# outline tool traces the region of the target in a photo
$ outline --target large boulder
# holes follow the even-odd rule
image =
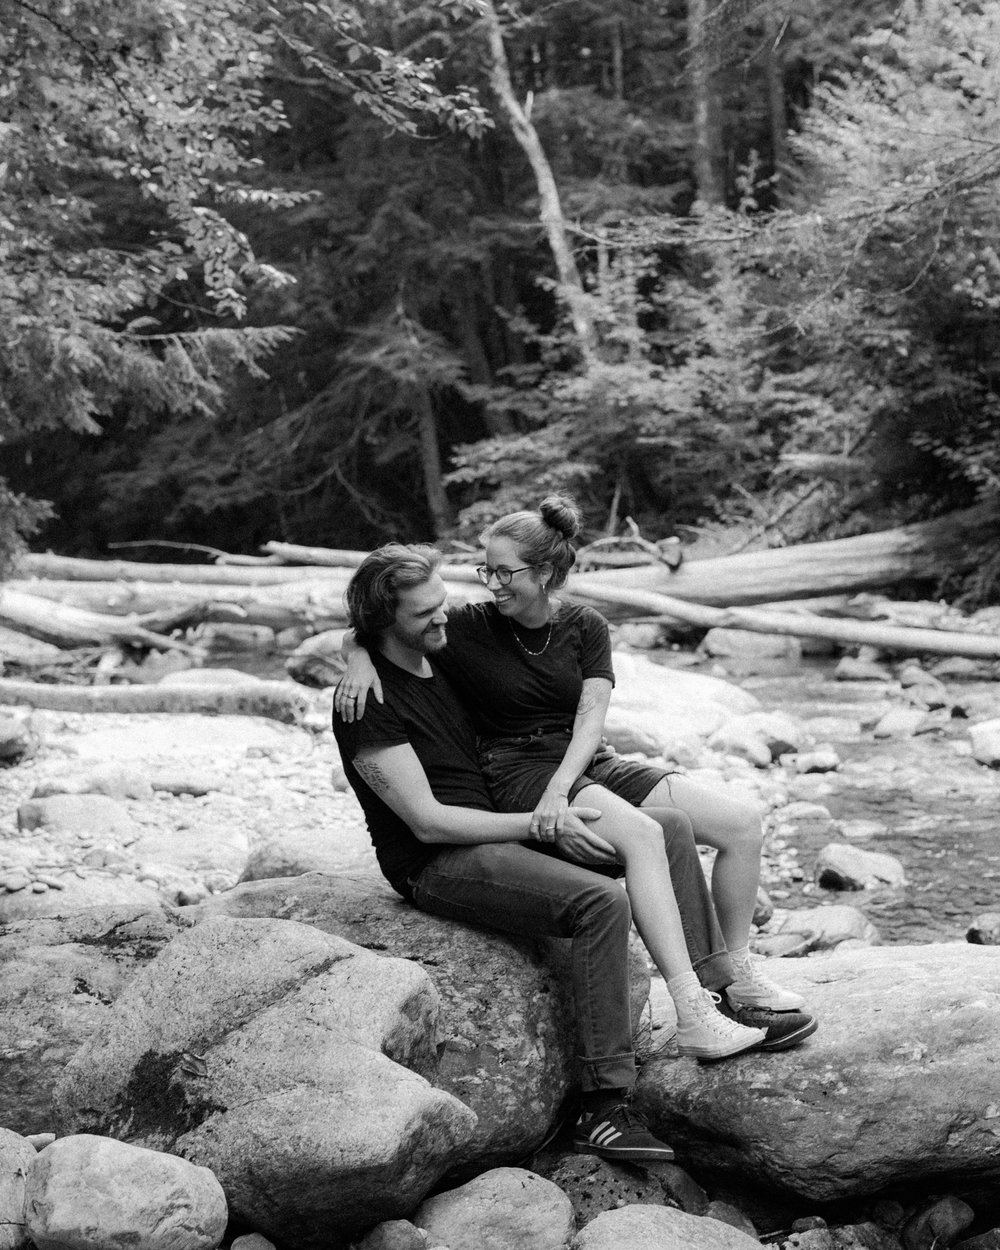
[[[178,1250],[214,1250],[221,1242],[227,1226],[227,1203],[218,1179],[208,1170],[173,1155],[140,1148],[99,1136],[80,1135],[62,1138],[45,1148],[32,1163],[28,1176],[26,1197],[28,1232],[36,1250]]]
[[[190,910],[205,916],[224,914],[237,917],[276,916],[309,924],[361,946],[417,961],[433,979],[441,999],[434,1084],[461,1099],[478,1117],[477,1129],[462,1152],[462,1159],[474,1169],[521,1160],[538,1147],[558,1117],[564,1099],[576,1077],[576,1047],[568,940],[532,942],[430,916],[404,903],[382,879],[371,874],[310,875],[245,883]],[[633,957],[633,1009],[636,1022],[648,997],[649,979],[640,957]]]
[[[641,656],[616,651],[614,655],[616,682],[606,720],[606,736],[615,745],[621,735],[623,750],[631,749],[628,744],[639,734],[648,742],[656,745],[660,753],[667,753],[680,742],[708,739],[730,716],[746,714],[760,709],[759,701],[751,694],[721,679],[658,665]]]
[[[681,1059],[650,1064],[641,1071],[635,1102],[655,1130],[696,1166],[724,1171],[816,1201],[829,1201],[899,1185],[942,1188],[956,1181],[1000,1179],[1000,1066],[996,1062],[996,1040],[1000,1027],[1000,949],[956,944],[857,949],[782,964],[782,982],[803,993],[820,1018],[820,1030],[804,1045],[779,1055],[749,1054],[712,1067]]]
[[[573,1250],[661,1250],[665,1247],[675,1250],[759,1250],[759,1241],[745,1232],[713,1218],[694,1216],[671,1208],[637,1203],[618,1210],[604,1212],[585,1226],[572,1243]]]
[[[26,1134],[50,1131],[55,1121],[53,1094],[56,1080],[78,1049],[100,1025],[109,1009],[135,971],[151,959],[191,921],[183,913],[157,908],[92,908],[65,917],[17,921],[0,932],[0,1018],[4,1034],[0,1047],[0,1085],[3,1121],[7,1128]]]
[[[29,1242],[26,1220],[26,1186],[28,1172],[36,1153],[30,1142],[23,1137],[5,1128],[0,1128],[0,1250],[21,1250]]]
[[[100,1133],[185,1157],[218,1175],[234,1214],[268,1236],[307,1250],[347,1239],[374,1222],[407,1213],[449,1167],[473,1131],[475,1116],[454,1097],[432,1086],[420,1073],[434,1070],[437,994],[428,976],[412,962],[378,956],[312,927],[285,920],[235,920],[221,916],[208,919],[180,936],[131,980],[90,1040],[69,1064],[57,1092],[64,1128],[75,1133]]]

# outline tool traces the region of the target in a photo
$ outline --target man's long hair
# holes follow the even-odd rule
[[[379,645],[385,630],[395,621],[399,592],[427,582],[441,565],[442,555],[435,547],[426,544],[412,545],[389,543],[370,553],[357,568],[348,585],[344,597],[351,626],[354,630],[358,641],[368,648]]]

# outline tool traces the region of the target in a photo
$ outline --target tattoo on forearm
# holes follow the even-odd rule
[[[358,758],[354,762],[355,769],[371,790],[378,794],[383,794],[390,789],[390,783],[381,767],[374,760]]]

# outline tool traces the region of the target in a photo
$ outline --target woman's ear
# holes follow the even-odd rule
[[[548,590],[553,579],[554,571],[551,563],[546,562],[538,566],[536,570],[538,575],[540,584],[543,590]]]

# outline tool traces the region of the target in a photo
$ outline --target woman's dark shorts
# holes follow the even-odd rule
[[[569,730],[493,740],[481,745],[480,762],[494,802],[502,812],[533,812],[572,738]],[[603,786],[634,806],[640,806],[654,787],[670,774],[667,770],[624,759],[604,740],[583,773],[571,787],[569,797],[572,802],[581,789],[590,784]]]

